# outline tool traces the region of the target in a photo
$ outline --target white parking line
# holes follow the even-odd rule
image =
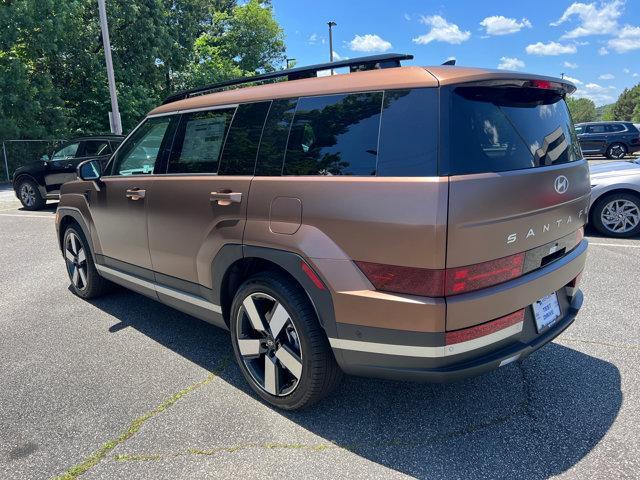
[[[6,214],[0,213],[0,217],[5,217],[34,218],[47,218],[54,219],[56,215],[32,215],[10,214]]]
[[[640,248],[640,245],[616,244],[618,243],[601,243],[589,242],[590,247],[591,246],[610,246],[614,247],[633,248]]]

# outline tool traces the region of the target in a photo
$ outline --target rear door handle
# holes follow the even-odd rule
[[[133,188],[135,189],[127,189],[126,192],[126,198],[136,201],[142,199],[144,199],[146,194],[146,190],[137,188]]]
[[[212,203],[217,202],[218,205],[223,206],[227,206],[233,203],[241,203],[242,199],[242,192],[234,192],[226,190],[221,191],[217,192],[210,192],[210,202]]]

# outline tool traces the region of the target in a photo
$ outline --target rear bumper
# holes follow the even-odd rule
[[[524,357],[552,340],[573,322],[583,302],[582,291],[569,285],[584,268],[588,242],[583,240],[573,250],[560,259],[511,281],[474,292],[447,298],[446,305],[436,309],[426,301],[406,305],[405,298],[389,299],[377,309],[362,309],[358,318],[354,315],[347,319],[353,323],[341,323],[340,308],[336,313],[336,337],[329,340],[340,366],[347,374],[394,379],[418,380],[438,382],[450,381],[483,373]],[[446,346],[447,331],[461,330],[490,322],[524,308],[524,318],[517,323],[469,341]],[[541,332],[537,331],[532,305],[537,300],[555,291],[562,311],[561,316],[552,327]],[[366,317],[393,312],[385,326],[379,322],[373,327]],[[426,327],[410,329],[409,322],[397,321],[409,318],[414,325]],[[429,326],[443,325],[431,330]]]

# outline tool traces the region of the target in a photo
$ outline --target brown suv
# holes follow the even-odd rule
[[[400,55],[382,55],[332,63],[331,67],[350,67],[350,74],[316,77],[329,64],[287,70],[181,93],[152,111],[117,150],[103,173],[95,161],[79,166],[79,180],[63,185],[56,224],[73,291],[82,298],[94,298],[112,281],[229,330],[240,369],[254,390],[269,403],[288,410],[303,407],[323,397],[337,384],[343,373],[398,379],[446,381],[480,373],[517,361],[553,339],[572,323],[583,300],[577,284],[585,263],[587,244],[582,235],[591,193],[588,173],[563,96],[575,88],[564,80],[517,73],[456,67],[400,67]],[[264,84],[234,88],[248,81]],[[279,77],[288,81],[264,82]]]

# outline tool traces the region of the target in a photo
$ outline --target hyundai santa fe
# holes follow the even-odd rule
[[[518,73],[449,66],[423,67],[399,65],[411,56],[388,54],[335,62],[329,66],[350,68],[350,74],[317,77],[329,64],[301,67],[177,93],[148,114],[120,146],[105,169],[91,160],[79,166],[79,179],[63,185],[55,223],[73,292],[85,299],[95,298],[115,282],[229,331],[238,365],[247,381],[262,399],[279,408],[298,409],[312,404],[331,392],[344,374],[410,380],[449,381],[485,372],[519,360],[553,339],[573,322],[584,298],[577,285],[585,263],[587,242],[582,236],[590,197],[589,170],[581,153],[564,97],[576,88],[564,80]]]

